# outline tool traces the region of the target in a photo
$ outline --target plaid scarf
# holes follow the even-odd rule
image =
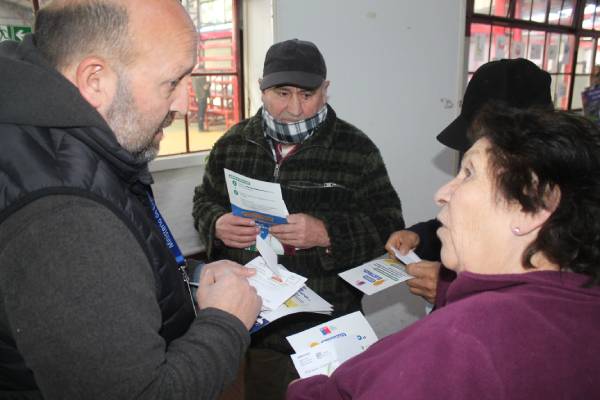
[[[311,136],[317,126],[325,120],[327,115],[327,105],[324,105],[317,113],[315,116],[297,122],[287,123],[279,122],[263,107],[262,112],[263,128],[266,135],[276,141],[281,143],[292,144],[302,143]]]

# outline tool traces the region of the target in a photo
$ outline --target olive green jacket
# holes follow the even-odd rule
[[[224,175],[225,168],[255,179],[280,183],[284,200],[290,214],[305,213],[324,221],[332,244],[329,249],[318,247],[297,251],[295,256],[279,256],[279,262],[290,270],[308,278],[307,285],[332,304],[337,316],[359,309],[361,293],[339,278],[337,274],[383,254],[385,242],[391,233],[404,227],[400,200],[390,182],[384,163],[375,144],[357,128],[338,118],[329,105],[327,118],[303,144],[278,167],[269,144],[263,132],[261,110],[254,116],[232,127],[215,145],[209,156],[202,184],[195,189],[193,216],[196,228],[205,241],[209,260],[230,259],[244,264],[258,255],[255,251],[227,248],[214,237],[215,222],[223,214],[231,211]],[[310,327],[313,320],[280,330],[282,335]],[[286,325],[283,319],[276,326]],[[305,315],[301,320],[311,320]]]

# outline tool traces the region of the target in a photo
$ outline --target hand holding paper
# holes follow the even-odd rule
[[[224,260],[208,264],[203,267],[200,278],[199,287],[196,293],[196,298],[200,309],[209,308],[216,308],[227,312],[235,316],[241,320],[248,329],[252,326],[261,307],[261,298],[257,296],[257,292],[249,283],[249,277],[254,276],[254,271],[243,267],[238,264],[231,261]]]
[[[401,230],[395,232],[391,234],[386,243],[385,248],[391,257],[395,255],[394,248],[405,254],[414,249],[419,245],[420,239],[418,235],[414,232],[407,230]]]
[[[226,246],[236,248],[245,248],[254,244],[255,238],[260,231],[260,229],[252,219],[236,216],[231,213],[227,213],[218,218],[215,224],[215,236],[222,241]]]
[[[287,224],[275,225],[270,228],[269,232],[283,243],[298,248],[305,249],[315,247],[326,247],[330,246],[330,239],[326,228],[323,221],[307,214],[300,213],[289,215],[287,219]]]

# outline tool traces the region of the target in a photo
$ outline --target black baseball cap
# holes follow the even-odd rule
[[[443,144],[458,151],[465,152],[470,148],[471,144],[466,135],[470,124],[479,110],[489,101],[501,102],[509,107],[522,108],[534,107],[548,109],[553,109],[553,104],[551,96],[551,78],[549,74],[530,61],[522,58],[516,59],[504,59],[486,63],[476,70],[468,84],[464,94],[460,115],[437,136],[437,140]]]
[[[262,80],[260,84],[260,89],[264,90],[274,86],[288,85],[308,89],[313,89],[319,87],[326,78],[326,67],[324,59],[322,55],[314,43],[297,39],[292,39],[281,42],[272,45],[267,52],[265,59]]]

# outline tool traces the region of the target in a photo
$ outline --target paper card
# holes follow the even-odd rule
[[[362,265],[338,274],[340,277],[367,295],[371,295],[414,277],[407,273],[403,264],[397,260],[389,258],[384,254],[382,257],[368,262]]]
[[[329,376],[340,364],[335,346],[331,343],[324,343],[309,349],[301,353],[293,354],[291,356],[294,365],[301,379],[321,374]]]
[[[279,268],[277,262],[277,255],[271,246],[260,235],[256,235],[256,247],[259,253],[260,253],[266,264],[269,268],[275,275],[279,275]]]
[[[277,309],[285,301],[291,297],[303,286],[307,278],[301,276],[287,270],[281,266],[279,268],[279,275],[274,275],[267,265],[263,258],[258,256],[245,265],[256,269],[256,274],[248,278],[249,283],[256,288],[258,295],[261,296],[263,303],[263,309],[270,310]]]
[[[276,224],[287,223],[287,219],[288,211],[282,196],[280,184],[271,182],[262,181],[250,178],[227,169],[224,169],[226,183],[233,214],[252,219],[262,226],[267,227]],[[263,238],[266,236],[267,230],[263,230]]]
[[[254,325],[249,332],[253,333],[270,323],[278,319],[291,314],[302,312],[309,312],[325,314],[330,314],[333,309],[332,305],[326,301],[305,285],[279,307],[275,310],[265,310],[260,313]]]
[[[393,247],[392,248],[392,249],[396,258],[406,265],[422,261],[422,259],[413,251],[409,251],[406,255],[402,255],[399,250]]]
[[[301,378],[306,378],[312,376],[321,374],[329,376],[334,372],[336,368],[349,359],[361,353],[364,349],[356,338],[352,337],[343,337],[332,341],[322,343],[303,352],[290,355],[293,363]]]
[[[289,336],[286,338],[296,353],[300,353],[320,344],[325,342],[334,341],[341,338],[348,337],[356,339],[359,348],[363,351],[378,340],[375,333],[361,312],[358,311],[353,313],[343,316],[296,334]]]

